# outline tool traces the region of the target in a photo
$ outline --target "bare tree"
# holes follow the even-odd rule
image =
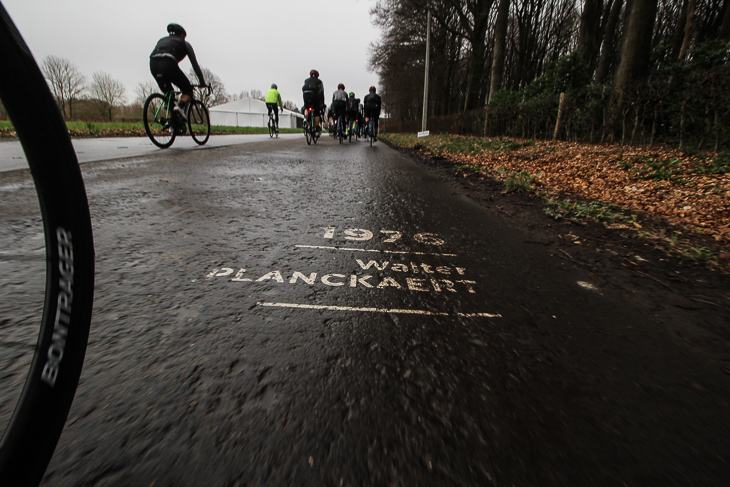
[[[285,100],[287,101],[284,101],[283,106],[285,109],[293,111],[298,112],[298,108],[296,104],[293,102],[289,100]]]
[[[206,89],[196,97],[210,107],[220,105],[229,101],[230,98],[221,79],[208,68],[201,67],[205,80],[211,87],[211,92],[209,95]],[[192,68],[189,73],[189,78],[197,80],[197,76]]]
[[[686,2],[685,13],[686,22],[684,28],[684,34],[682,38],[682,42],[678,58],[681,62],[685,59],[688,51],[694,27],[695,5],[696,5],[695,0],[689,0]]]
[[[617,66],[614,75],[609,111],[610,124],[608,128],[610,141],[615,140],[622,129],[622,119],[625,115],[624,110],[624,102],[630,86],[641,79],[649,64],[652,36],[657,8],[657,0],[630,0],[625,25],[625,29],[621,41],[619,64]]]
[[[70,119],[73,115],[73,103],[78,100],[85,89],[85,78],[78,68],[67,59],[49,55],[44,60],[42,64],[42,71],[49,84],[64,117],[66,117],[66,107],[68,107],[68,118]]]
[[[624,5],[624,0],[615,0],[607,14],[601,50],[595,76],[596,83],[601,84],[605,82],[609,77],[611,67],[615,58],[616,50],[615,42],[619,29],[619,25],[620,15]]]
[[[603,4],[603,0],[583,0],[583,10],[580,17],[580,24],[577,42],[578,42],[577,51],[590,70],[592,76],[595,67],[596,61],[600,48],[603,33],[601,27]]]
[[[491,69],[490,86],[488,98],[490,101],[494,95],[502,86],[502,82],[504,74],[504,67],[506,52],[506,39],[508,24],[508,18],[510,6],[510,0],[500,0],[498,7],[498,12],[495,24],[494,33],[494,48],[493,61]]]
[[[718,35],[718,39],[726,41],[730,39],[730,0],[725,0],[722,11],[722,15]]]
[[[244,90],[237,94],[231,95],[229,99],[229,101],[233,101],[249,97],[249,92]]]
[[[250,91],[250,97],[254,99],[261,100],[265,100],[265,97],[262,91],[257,89],[253,89],[251,90]]]
[[[158,87],[156,83],[149,81],[142,83],[140,82],[135,89],[136,98],[135,99],[135,103],[143,106],[145,102],[149,95],[158,91]]]
[[[125,89],[124,85],[120,82],[112,78],[110,74],[102,72],[95,72],[92,77],[92,82],[89,89],[94,103],[102,116],[108,116],[109,121],[112,121],[113,109],[118,106],[120,106],[126,102]]]

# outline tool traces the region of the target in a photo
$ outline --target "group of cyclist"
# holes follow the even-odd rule
[[[302,89],[304,102],[303,112],[314,110],[316,114],[317,129],[321,132],[320,116],[324,114],[325,107],[329,131],[332,136],[341,131],[345,136],[351,133],[360,136],[366,135],[367,126],[372,118],[375,141],[377,140],[378,124],[381,108],[381,98],[376,92],[376,88],[372,85],[362,104],[353,92],[347,93],[344,84],[340,83],[333,94],[331,104],[327,108],[324,103],[324,89],[317,70],[312,70]]]
[[[344,84],[340,83],[333,95],[331,104],[328,109],[325,103],[324,87],[317,70],[311,70],[302,88],[304,105],[302,113],[310,110],[314,112],[317,132],[322,133],[322,117],[326,114],[329,130],[342,130],[346,133],[352,132],[362,136],[371,119],[373,120],[374,135],[377,141],[378,124],[381,108],[381,99],[373,85],[369,89],[369,94],[365,96],[362,105],[353,92],[347,93]],[[172,85],[177,86],[183,94],[175,110],[182,119],[186,120],[186,109],[193,97],[193,87],[178,65],[187,55],[202,87],[206,85],[203,73],[199,66],[192,47],[186,40],[187,34],[184,28],[178,24],[172,23],[167,26],[168,36],[160,39],[150,56],[150,70],[162,92],[166,93],[172,90]],[[272,84],[266,94],[265,101],[269,116],[274,112],[278,134],[279,114],[283,109],[281,97],[276,84]]]

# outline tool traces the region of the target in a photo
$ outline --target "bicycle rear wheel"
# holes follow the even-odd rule
[[[311,145],[312,141],[312,133],[310,127],[307,125],[305,125],[305,130],[304,128],[305,136],[306,140],[308,145]]]
[[[193,140],[199,145],[204,145],[209,139],[211,127],[210,123],[209,112],[203,103],[198,100],[193,100],[189,108],[188,115],[188,127]]]
[[[269,117],[268,128],[270,138],[272,138],[274,137],[275,129],[273,118]]]
[[[166,97],[158,93],[153,93],[146,100],[143,109],[143,121],[146,133],[152,142],[157,146],[161,148],[167,148],[171,146],[174,141],[176,136],[172,119],[173,115],[172,107],[168,107]]]
[[[94,278],[94,252],[89,209],[81,173],[64,121],[41,72],[5,9],[0,5],[0,67],[12,70],[12,76],[0,76],[0,96],[23,146],[32,178],[23,171],[2,174],[2,178],[13,178],[21,183],[10,199],[3,195],[0,216],[0,365],[3,371],[0,382],[0,485],[16,486],[37,485],[41,480],[63,429],[79,380],[87,343],[92,310]],[[27,215],[34,185],[37,196],[39,218]],[[38,273],[41,278],[36,289],[28,288],[27,281]]]

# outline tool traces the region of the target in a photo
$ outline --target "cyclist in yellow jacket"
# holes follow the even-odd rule
[[[270,116],[273,109],[275,116],[276,128],[276,132],[279,133],[279,108],[283,113],[283,105],[281,97],[276,84],[272,84],[270,89],[267,92],[265,98],[266,105],[269,116]]]

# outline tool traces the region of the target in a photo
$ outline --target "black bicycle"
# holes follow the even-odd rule
[[[7,174],[21,184],[16,198],[3,200],[2,225],[0,231],[0,365],[0,486],[32,486],[40,483],[61,434],[75,394],[85,355],[91,319],[94,287],[94,246],[88,202],[80,168],[63,119],[44,77],[4,7],[0,3],[0,65],[3,69],[0,79],[0,97],[25,151],[31,177],[22,172]],[[25,190],[34,186],[37,195],[39,216],[28,215],[28,204],[19,199]],[[28,283],[33,274],[42,276],[36,286]]]
[[[279,129],[277,125],[274,110],[278,110],[278,108],[269,111],[268,130],[271,139],[275,136],[278,138]]]
[[[305,117],[303,125],[304,134],[308,145],[311,145],[312,141],[315,145],[316,144],[320,134],[319,133],[316,126],[316,119],[314,110],[311,107],[306,109]]]
[[[374,126],[374,117],[370,117],[368,122],[365,127],[365,136],[369,141],[371,148],[376,138],[376,136]]]
[[[359,137],[359,120],[355,117],[348,121],[348,139],[351,144],[353,137],[355,137],[356,142]]]
[[[187,130],[198,145],[203,145],[208,141],[211,129],[209,113],[204,103],[198,99],[193,99],[186,107],[185,114],[187,121],[175,110],[181,91],[170,91],[164,94],[153,93],[146,99],[143,109],[143,120],[146,133],[152,142],[160,148],[167,148],[171,146],[178,135],[185,135]],[[194,85],[195,88],[208,90],[208,94],[212,93],[210,85]]]

